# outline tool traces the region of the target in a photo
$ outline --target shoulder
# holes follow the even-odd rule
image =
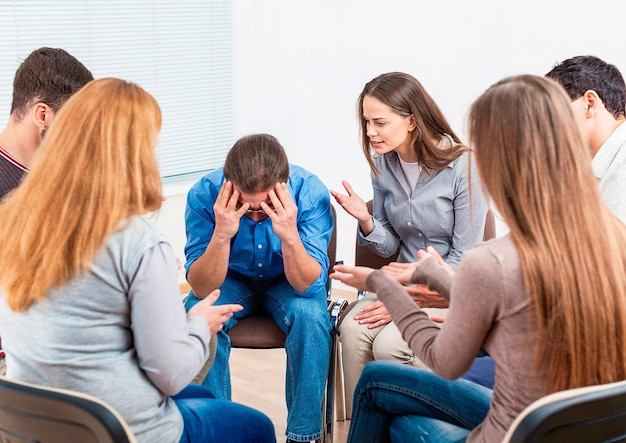
[[[374,165],[380,170],[387,168],[391,168],[400,167],[398,158],[398,154],[394,151],[390,151],[382,155],[374,155],[372,158]]]
[[[133,245],[140,248],[150,248],[159,243],[168,241],[163,233],[150,221],[144,216],[137,216],[125,219],[120,225],[118,229],[108,241],[111,242],[128,245]]]
[[[501,278],[503,274],[507,274],[507,269],[519,268],[519,254],[509,234],[501,237],[478,244],[477,246],[465,252],[461,261],[457,269],[457,274],[485,278],[491,276],[497,278]]]
[[[297,165],[290,164],[290,168],[289,183],[290,187],[296,196],[308,195],[309,196],[315,196],[328,195],[329,200],[329,190],[318,176],[302,167]]]
[[[464,152],[458,157],[449,164],[447,168],[453,169],[458,174],[467,175],[468,171],[468,167],[473,166],[473,162],[472,155],[470,151]]]
[[[151,222],[144,216],[137,216],[127,218],[121,222],[118,228],[107,240],[104,250],[100,256],[98,262],[102,265],[109,263],[116,263],[119,269],[134,269],[138,264],[145,252],[160,244],[170,244],[162,232]]]
[[[224,179],[223,168],[218,168],[208,173],[199,179],[190,189],[188,193],[188,200],[193,200],[198,198],[202,199],[207,197],[211,198],[217,195]]]
[[[224,178],[224,171],[222,167],[216,169],[209,172],[198,180],[192,187],[192,189],[202,190],[214,186],[220,186]]]

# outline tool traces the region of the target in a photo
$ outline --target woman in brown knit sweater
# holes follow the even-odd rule
[[[609,212],[601,198],[586,150],[570,108],[570,100],[560,86],[546,78],[527,75],[504,79],[490,88],[471,107],[469,119],[470,135],[483,186],[510,229],[509,235],[482,244],[465,254],[454,276],[430,253],[421,250],[421,259],[402,274],[336,265],[333,277],[360,289],[377,292],[411,348],[434,372],[381,362],[370,363],[363,372],[355,392],[353,417],[348,442],[426,441],[441,442],[499,442],[514,419],[527,405],[545,394],[572,388],[626,379],[626,249],[626,227]],[[450,299],[450,310],[441,330],[407,296],[400,284],[425,283]],[[481,345],[494,358],[497,375],[493,391],[457,378],[468,369]]]

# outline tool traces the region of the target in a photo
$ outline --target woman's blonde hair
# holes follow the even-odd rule
[[[626,379],[626,228],[606,207],[599,192],[597,181],[591,169],[591,160],[574,119],[569,98],[558,84],[546,78],[524,75],[502,80],[487,90],[471,107],[469,118],[469,130],[482,183],[510,229],[510,233],[519,253],[526,290],[537,319],[538,343],[535,356],[537,368],[547,367],[547,392]]]
[[[21,185],[7,196],[0,209],[0,281],[6,293],[8,305],[15,311],[25,311],[36,301],[42,300],[50,290],[63,284],[80,273],[88,271],[97,252],[124,219],[158,209],[162,201],[161,182],[155,152],[162,116],[156,100],[139,86],[119,79],[105,78],[90,82],[67,101],[56,117],[41,145],[36,163]]]

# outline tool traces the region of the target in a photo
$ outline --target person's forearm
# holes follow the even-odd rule
[[[203,298],[213,291],[221,286],[225,279],[227,274],[230,252],[230,239],[224,240],[220,240],[214,237],[209,244],[204,254],[193,263],[188,272],[187,279],[196,297]]]
[[[359,229],[364,237],[368,236],[374,229],[374,224],[372,216],[369,216],[367,219],[363,220],[358,220]]]
[[[453,277],[448,270],[438,264],[434,257],[429,257],[415,269],[411,279],[412,283],[421,284],[426,284],[430,290],[438,292],[443,297],[448,300],[450,300],[450,289]]]
[[[310,256],[306,250],[301,240],[298,238],[291,242],[283,242],[282,247],[285,275],[291,286],[298,292],[305,292],[315,281],[320,275],[322,271],[317,260]]]

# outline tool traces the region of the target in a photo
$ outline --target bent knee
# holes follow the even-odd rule
[[[398,343],[390,343],[386,341],[377,339],[373,341],[372,352],[375,360],[388,360],[406,364],[412,364],[412,360],[417,360],[412,351],[406,346],[404,342]]]
[[[370,342],[370,344],[373,340],[373,334],[366,324],[362,324],[350,317],[344,319],[339,328],[339,338],[342,344],[347,343]]]

